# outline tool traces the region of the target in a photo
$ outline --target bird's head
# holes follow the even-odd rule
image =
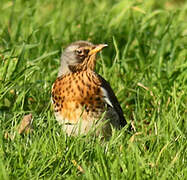
[[[75,72],[89,69],[94,70],[96,62],[96,54],[100,51],[105,47],[108,45],[104,44],[95,45],[89,42],[85,41],[76,41],[68,46],[64,51],[62,54],[61,61],[61,65],[58,76],[69,73],[70,72]]]

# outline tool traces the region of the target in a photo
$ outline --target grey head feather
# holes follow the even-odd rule
[[[93,45],[93,44],[87,41],[84,41],[80,40],[82,41],[77,41],[70,44],[63,52],[61,56],[61,64],[59,70],[58,77],[60,76],[71,72],[69,68],[69,65],[77,65],[75,64],[79,63],[77,58],[76,57],[75,50],[80,47],[89,46]]]

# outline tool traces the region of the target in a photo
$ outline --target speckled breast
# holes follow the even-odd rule
[[[83,72],[70,73],[66,75],[63,75],[57,79],[53,85],[52,92],[52,99],[55,113],[57,120],[61,123],[65,123],[76,124],[80,119],[80,118],[84,121],[93,121],[93,119],[98,119],[105,110],[105,106],[103,101],[102,100],[103,95],[100,87],[100,83],[98,79],[97,79],[92,72],[85,71],[81,71]]]

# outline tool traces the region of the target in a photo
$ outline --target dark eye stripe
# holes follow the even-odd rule
[[[78,49],[77,48],[76,52],[78,55],[82,54],[82,50]]]
[[[76,51],[75,51],[78,56],[87,56],[89,52],[89,49],[82,49],[84,50],[80,49],[76,49]]]

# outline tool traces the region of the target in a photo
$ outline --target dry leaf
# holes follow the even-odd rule
[[[18,132],[19,134],[26,133],[27,134],[33,131],[32,126],[32,114],[27,114],[29,115],[25,115],[22,120],[19,126],[18,127]]]

